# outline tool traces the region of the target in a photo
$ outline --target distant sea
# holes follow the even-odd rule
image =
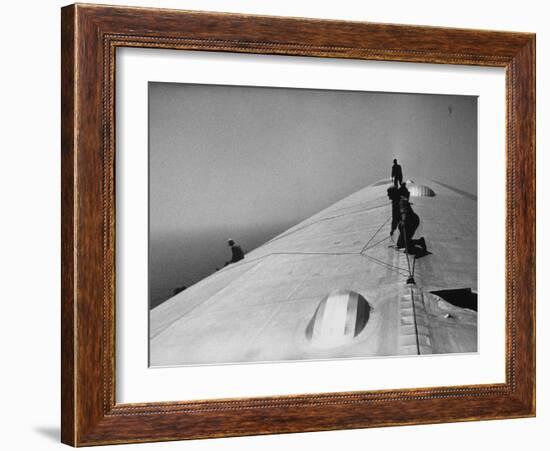
[[[173,296],[174,289],[183,285],[189,287],[215,272],[217,268],[221,268],[231,257],[231,251],[227,243],[227,238],[232,238],[247,252],[251,251],[289,228],[301,220],[300,218],[294,221],[273,225],[267,225],[250,229],[228,230],[224,227],[209,227],[191,232],[184,232],[174,231],[152,234],[150,238],[149,271],[150,301],[150,308],[154,308]]]

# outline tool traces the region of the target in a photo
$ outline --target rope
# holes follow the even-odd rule
[[[416,257],[413,263],[413,268],[411,271],[411,266],[409,256],[409,249],[406,232],[405,224],[403,223],[402,227],[402,231],[405,243],[405,252],[408,266],[409,276],[407,283],[415,283],[414,278],[414,270],[416,259]]]
[[[391,216],[383,222],[363,247],[360,254],[372,260],[373,262],[378,264],[401,275],[410,276],[411,273],[410,268],[410,264],[407,272],[407,269],[384,262],[369,255],[364,254],[366,251],[372,249],[389,238],[385,237],[377,242],[370,246],[369,245],[376,236],[380,231],[392,218]],[[402,273],[405,272],[405,274]]]
[[[376,231],[367,242],[364,246],[360,253],[363,253],[367,248],[370,243],[375,237],[378,233],[392,218],[391,215]]]
[[[421,355],[419,339],[416,308],[413,289],[411,284],[415,284],[414,277],[414,269],[416,257],[413,262],[413,268],[411,272],[411,268],[409,254],[409,247],[408,245],[405,225],[403,222],[402,228],[402,232],[404,237],[405,245],[405,252],[407,260],[409,271],[409,277],[407,281],[407,284],[411,283],[410,288],[411,303],[412,305],[414,322],[415,334],[415,338],[417,350],[417,354]]]
[[[389,237],[385,237],[370,246],[362,251],[363,252],[365,252],[371,249],[372,249],[377,246],[381,243],[389,239]]]
[[[413,312],[414,321],[415,335],[417,351],[417,355],[421,355],[419,338],[418,331],[417,319],[416,308],[414,300],[414,294],[412,286],[410,286],[410,290],[411,300]]]
[[[330,220],[339,218],[345,216],[365,213],[365,212],[386,206],[386,203],[381,205],[376,205],[363,209],[346,213],[326,217],[322,217],[312,222],[304,224],[300,223],[295,225],[293,230],[287,231],[275,237],[264,243],[256,248],[257,249],[272,243],[286,237],[287,236],[292,235],[306,228],[313,226],[322,222]],[[344,208],[336,210],[337,212]],[[351,207],[344,207],[347,208],[353,208]],[[302,224],[301,227],[299,224]]]
[[[407,270],[398,266],[393,265],[380,260],[366,254],[359,254],[364,257],[369,259],[378,264],[403,276],[407,276]]]
[[[409,250],[407,238],[406,233],[405,224],[403,224],[402,227],[402,232],[404,237],[405,245],[405,251],[408,267],[408,269],[410,277],[412,277],[411,267],[409,257]]]

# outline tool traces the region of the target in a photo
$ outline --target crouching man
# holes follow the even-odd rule
[[[400,216],[399,229],[400,234],[397,243],[397,248],[402,249],[404,248],[407,253],[417,255],[425,255],[427,252],[427,246],[424,237],[415,240],[414,235],[419,225],[420,221],[419,217],[413,210],[410,202],[409,201],[410,193],[406,190],[400,190],[399,209]]]

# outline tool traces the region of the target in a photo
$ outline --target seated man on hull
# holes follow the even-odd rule
[[[420,220],[418,215],[413,210],[410,202],[409,201],[410,194],[406,188],[404,190],[400,189],[399,204],[400,221],[398,226],[400,232],[396,247],[399,249],[405,248],[405,250],[408,254],[421,255],[425,255],[427,252],[427,246],[424,237],[418,239],[414,239],[414,234],[419,226]]]
[[[231,239],[228,239],[228,244],[231,248],[232,253],[232,257],[230,261],[226,262],[224,266],[226,266],[232,263],[234,263],[244,259],[244,253],[242,249],[239,245],[235,243],[233,239],[229,238]]]
[[[392,168],[391,177],[395,187],[397,187],[399,182],[399,186],[403,185],[402,184],[403,177],[402,170],[401,166],[397,163],[397,159],[394,159]]]

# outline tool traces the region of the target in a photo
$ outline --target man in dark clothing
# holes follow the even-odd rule
[[[424,236],[419,239],[414,239],[414,234],[419,226],[420,220],[417,214],[412,209],[409,199],[410,193],[409,195],[408,189],[405,193],[403,190],[400,194],[399,205],[400,222],[399,227],[400,234],[397,243],[397,248],[405,248],[406,252],[410,254],[418,254],[419,250],[418,247],[420,247],[423,255],[427,253],[427,248]]]
[[[241,247],[237,244],[232,239],[228,239],[228,244],[231,248],[232,253],[232,257],[230,261],[226,262],[225,266],[229,265],[229,264],[237,262],[243,259],[244,259],[244,253]]]
[[[390,235],[393,236],[394,231],[396,230],[401,220],[400,205],[399,207],[401,196],[407,197],[407,199],[411,196],[404,182],[399,188],[392,186],[387,189],[387,194],[392,203],[392,219],[390,231]]]
[[[400,200],[401,197],[405,197],[407,199],[411,198],[410,197],[410,193],[407,187],[406,182],[403,182],[399,188],[397,190],[398,195]]]
[[[399,186],[401,186],[403,178],[402,169],[400,165],[398,164],[396,159],[394,159],[392,168],[391,177],[395,187],[397,187],[399,182]]]
[[[391,186],[391,187],[387,189],[387,194],[392,203],[392,220],[390,228],[390,234],[392,237],[394,232],[397,228],[401,219],[400,214],[399,204],[400,198],[399,190],[395,186]]]

